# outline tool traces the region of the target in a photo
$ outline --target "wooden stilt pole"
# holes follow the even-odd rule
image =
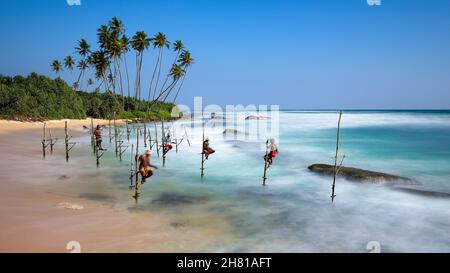
[[[109,118],[109,135],[110,145],[112,143],[112,139],[111,124],[111,118]]]
[[[176,149],[176,153],[178,154],[179,146],[179,142],[176,136],[176,130],[174,126],[173,127],[173,136],[175,140]]]
[[[44,123],[43,130],[42,146],[43,150],[43,157],[45,160],[46,154],[46,123]]]
[[[156,124],[156,122],[154,123],[155,131],[155,139],[157,154],[159,158],[160,156],[159,146],[158,139],[158,132]]]
[[[148,131],[149,143],[150,149],[153,149],[154,145],[152,139],[151,131],[149,128]]]
[[[130,139],[131,129],[129,128],[129,124],[127,119],[126,124],[127,136],[127,140],[129,143]]]
[[[66,158],[66,162],[70,161],[69,160],[69,138],[67,124],[67,120],[65,123],[65,144]]]
[[[116,115],[114,111],[114,131],[115,147],[115,152],[117,158],[118,156],[118,133],[116,123]]]
[[[137,131],[137,137],[136,150],[135,167],[136,172],[135,183],[135,198],[137,199],[139,196],[139,176],[137,172],[139,171],[138,168],[139,168],[138,164],[139,154],[139,144],[140,132],[140,128],[138,128]]]
[[[133,158],[134,148],[134,144],[132,144],[131,154],[130,165],[130,184],[129,188],[132,189],[134,188],[133,181],[133,179],[135,175],[138,176],[138,173],[135,172],[138,170],[134,170],[133,167],[133,160],[136,160],[134,159]]]
[[[94,151],[95,154],[95,146],[96,142],[95,144],[94,126],[93,118],[91,118],[90,132],[91,138],[91,147],[93,147]]]
[[[166,155],[167,153],[165,145],[166,147],[166,138],[164,126],[164,119],[162,119],[162,126],[161,124],[162,130],[162,144],[163,160],[163,168],[165,167],[166,161]]]
[[[205,123],[203,120],[202,129],[203,131],[202,136],[201,153],[202,157],[201,168],[201,178],[205,177],[204,176],[204,172],[205,168],[204,167],[205,159],[205,155],[203,147],[205,140]]]
[[[185,126],[184,129],[187,140],[189,147],[191,147],[191,145],[188,134]]]
[[[266,152],[264,158],[265,165],[264,166],[263,184],[263,186],[266,186],[267,175],[268,163],[268,155],[269,151],[268,150],[269,138],[266,142]]]
[[[70,139],[73,138],[69,135],[68,130],[68,124],[66,120],[65,123],[65,148],[66,158],[66,162],[69,162],[69,152],[73,149],[76,144],[77,143],[72,142],[71,144]]]
[[[52,130],[48,129],[50,140],[50,151],[52,155],[53,153],[53,148],[56,143],[58,141],[57,137],[56,139],[53,139],[51,132],[51,131]]]
[[[339,117],[337,133],[336,151],[335,158],[334,171],[332,189],[332,196],[331,194],[332,203],[334,203],[334,200],[336,196],[335,192],[336,180],[337,173],[338,169],[337,165],[338,161],[339,151],[340,133],[340,128],[342,115],[342,111],[341,110]]]
[[[99,167],[100,163],[99,158],[100,160],[99,153],[99,149],[96,145],[95,149],[96,163],[97,168]]]
[[[143,131],[144,135],[144,148],[147,148],[147,132],[146,121],[144,118],[144,129],[143,127],[144,133]]]

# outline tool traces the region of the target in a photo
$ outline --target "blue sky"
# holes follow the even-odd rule
[[[382,6],[368,6],[365,0],[223,0],[82,0],[82,6],[68,6],[65,0],[15,0],[1,2],[0,17],[1,28],[0,59],[0,74],[12,75],[36,72],[55,77],[49,65],[53,59],[62,59],[73,52],[77,40],[84,37],[93,45],[96,41],[96,29],[115,15],[124,21],[128,36],[141,29],[152,35],[159,31],[165,32],[171,42],[181,38],[192,53],[196,62],[186,81],[179,103],[192,104],[194,96],[203,96],[205,104],[277,104],[284,108],[320,109],[413,108],[450,108],[450,0],[382,0]],[[155,51],[151,50],[146,53],[143,74],[144,83],[148,83],[155,60]],[[130,72],[134,73],[133,56],[129,54]],[[70,81],[71,75],[66,73],[63,78]],[[168,57],[167,64],[174,58]]]

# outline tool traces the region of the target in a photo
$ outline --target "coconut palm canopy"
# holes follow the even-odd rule
[[[128,97],[131,97],[132,84],[129,76],[127,58],[128,54],[133,54],[136,68],[134,84],[134,100],[141,100],[145,94],[142,93],[142,68],[152,66],[153,70],[151,77],[144,75],[147,79],[151,79],[147,96],[149,102],[154,103],[159,100],[165,101],[172,95],[172,91],[178,86],[178,94],[186,75],[187,68],[192,66],[193,60],[181,40],[176,40],[172,44],[164,33],[158,31],[151,39],[145,31],[137,31],[132,36],[127,36],[124,23],[118,17],[114,17],[105,24],[100,26],[96,31],[97,37],[97,49],[93,49],[88,41],[83,38],[77,41],[75,52],[80,58],[77,63],[71,55],[64,58],[64,67],[72,72],[75,66],[78,70],[78,76],[73,84],[76,90],[96,84],[96,89],[115,94],[124,97],[125,89],[128,90]],[[156,58],[148,64],[144,64],[145,51],[154,50]],[[170,49],[171,45],[173,50],[168,52],[174,54],[173,61],[165,64],[164,49]],[[57,73],[61,72],[63,67],[60,61],[54,60],[51,68]],[[165,81],[160,81],[161,74],[165,77]]]

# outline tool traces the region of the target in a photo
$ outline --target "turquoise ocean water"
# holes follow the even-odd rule
[[[86,171],[95,173],[102,182],[79,185],[84,193],[111,196],[115,207],[133,212],[149,212],[167,215],[180,225],[180,232],[205,229],[204,251],[219,252],[225,251],[252,252],[367,252],[367,244],[374,241],[379,243],[383,252],[450,252],[450,199],[418,195],[396,190],[391,187],[377,184],[362,184],[338,179],[335,204],[330,204],[332,178],[317,176],[306,168],[313,163],[333,163],[338,115],[337,111],[304,111],[290,110],[280,112],[279,156],[270,172],[266,187],[261,186],[263,170],[263,140],[248,139],[238,140],[223,137],[221,122],[213,121],[206,123],[205,132],[211,139],[211,145],[218,151],[206,163],[206,174],[203,181],[200,177],[200,155],[202,131],[201,127],[191,128],[189,120],[165,124],[181,138],[186,126],[191,143],[189,148],[186,140],[181,144],[179,153],[171,152],[167,159],[167,166],[156,171],[155,176],[142,189],[142,194],[137,204],[132,197],[132,191],[128,190],[130,159],[129,149],[125,154],[123,163],[118,162],[111,147],[102,160],[102,164],[98,170],[92,167],[93,157],[86,152],[90,145],[88,136],[82,139],[72,163],[85,166]],[[341,153],[347,155],[344,165],[409,177],[420,182],[422,189],[450,193],[450,111],[345,111],[342,120]],[[206,230],[217,228],[210,220],[217,216],[224,220],[219,225],[228,232],[211,237]],[[154,163],[161,166],[161,159],[155,156]],[[105,135],[105,144],[109,147],[109,140]],[[238,120],[238,123],[259,122]],[[133,133],[130,144],[136,142]]]

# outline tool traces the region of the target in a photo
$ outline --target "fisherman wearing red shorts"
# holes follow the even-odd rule
[[[278,155],[278,148],[276,144],[275,143],[275,139],[271,138],[273,139],[270,139],[270,143],[267,144],[267,148],[268,152],[265,157],[268,163],[268,167],[271,167],[273,163],[273,159]]]
[[[168,132],[165,138],[165,143],[167,144],[165,144],[163,153],[165,154],[169,152],[169,151],[173,149],[173,147],[171,143],[171,137],[170,132]]]
[[[209,144],[209,138],[207,137],[203,143],[203,153],[205,156],[206,160],[208,160],[209,156],[210,155],[215,153],[215,150],[210,147]]]

